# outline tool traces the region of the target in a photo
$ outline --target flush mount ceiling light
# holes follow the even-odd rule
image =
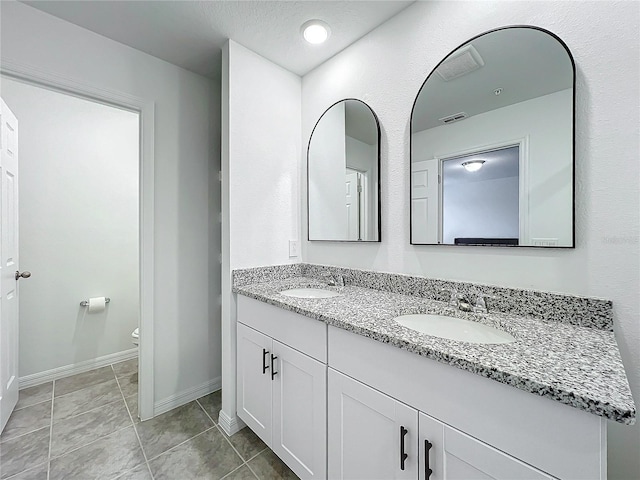
[[[301,30],[303,36],[306,41],[312,44],[320,44],[326,41],[330,34],[330,29],[328,25],[324,22],[319,20],[309,20],[302,25]]]
[[[462,163],[462,165],[465,169],[465,170],[469,172],[473,172],[477,171],[482,168],[482,167],[485,162],[484,160],[470,160],[472,161],[467,161]]]

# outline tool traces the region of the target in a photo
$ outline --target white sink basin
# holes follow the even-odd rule
[[[430,335],[442,338],[480,344],[498,344],[515,342],[515,338],[509,334],[505,332],[478,322],[466,320],[458,318],[434,314],[412,314],[399,316],[394,318],[396,322],[408,328]]]
[[[333,291],[317,288],[298,288],[296,289],[292,289],[286,290],[279,292],[283,295],[291,297],[300,298],[309,298],[311,299],[328,298],[339,296],[341,295],[340,293]]]

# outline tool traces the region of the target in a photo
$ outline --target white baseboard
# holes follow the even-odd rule
[[[200,385],[170,396],[162,400],[154,403],[154,416],[156,416],[197,399],[203,396],[221,389],[222,384],[221,377],[217,377]]]
[[[20,389],[38,385],[54,380],[56,380],[102,367],[138,357],[138,348],[132,349],[123,351],[80,362],[75,364],[59,367],[49,370],[25,376],[19,379],[19,387]]]
[[[219,425],[228,436],[232,435],[243,429],[246,425],[238,416],[230,417],[225,413],[221,409],[218,420]]]

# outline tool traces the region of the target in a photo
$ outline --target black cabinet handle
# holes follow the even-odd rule
[[[403,427],[405,426],[400,426],[400,469],[403,470],[405,469],[405,461],[408,457],[408,455],[405,451],[405,437],[408,432],[409,431]]]
[[[273,380],[275,376],[275,375],[279,372],[275,371],[274,365],[274,362],[278,357],[271,354],[271,379]]]
[[[433,444],[428,441],[430,440],[425,439],[424,447],[425,451],[425,480],[429,480],[432,473],[433,473],[431,468],[430,467],[430,458],[429,454],[431,447],[432,449]]]
[[[267,369],[270,367],[267,364],[266,357],[269,352],[265,349],[263,347],[263,364],[262,368],[263,370],[263,374],[265,374]]]

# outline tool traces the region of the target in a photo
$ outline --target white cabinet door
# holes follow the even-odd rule
[[[275,373],[273,388],[273,439],[272,450],[302,479],[326,479],[326,365],[285,345],[273,340],[274,353],[277,357],[274,363]]]
[[[524,480],[545,479],[549,480],[554,478],[480,441],[446,425],[420,412],[419,417],[420,441],[420,480],[483,480],[487,479],[504,480]],[[428,470],[431,470],[430,476]]]
[[[271,368],[272,342],[271,338],[238,322],[237,327],[237,414],[267,445],[271,445],[272,425],[272,385]]]
[[[335,480],[372,480],[417,479],[418,475],[418,412],[402,403],[338,372],[328,368],[328,478]]]

